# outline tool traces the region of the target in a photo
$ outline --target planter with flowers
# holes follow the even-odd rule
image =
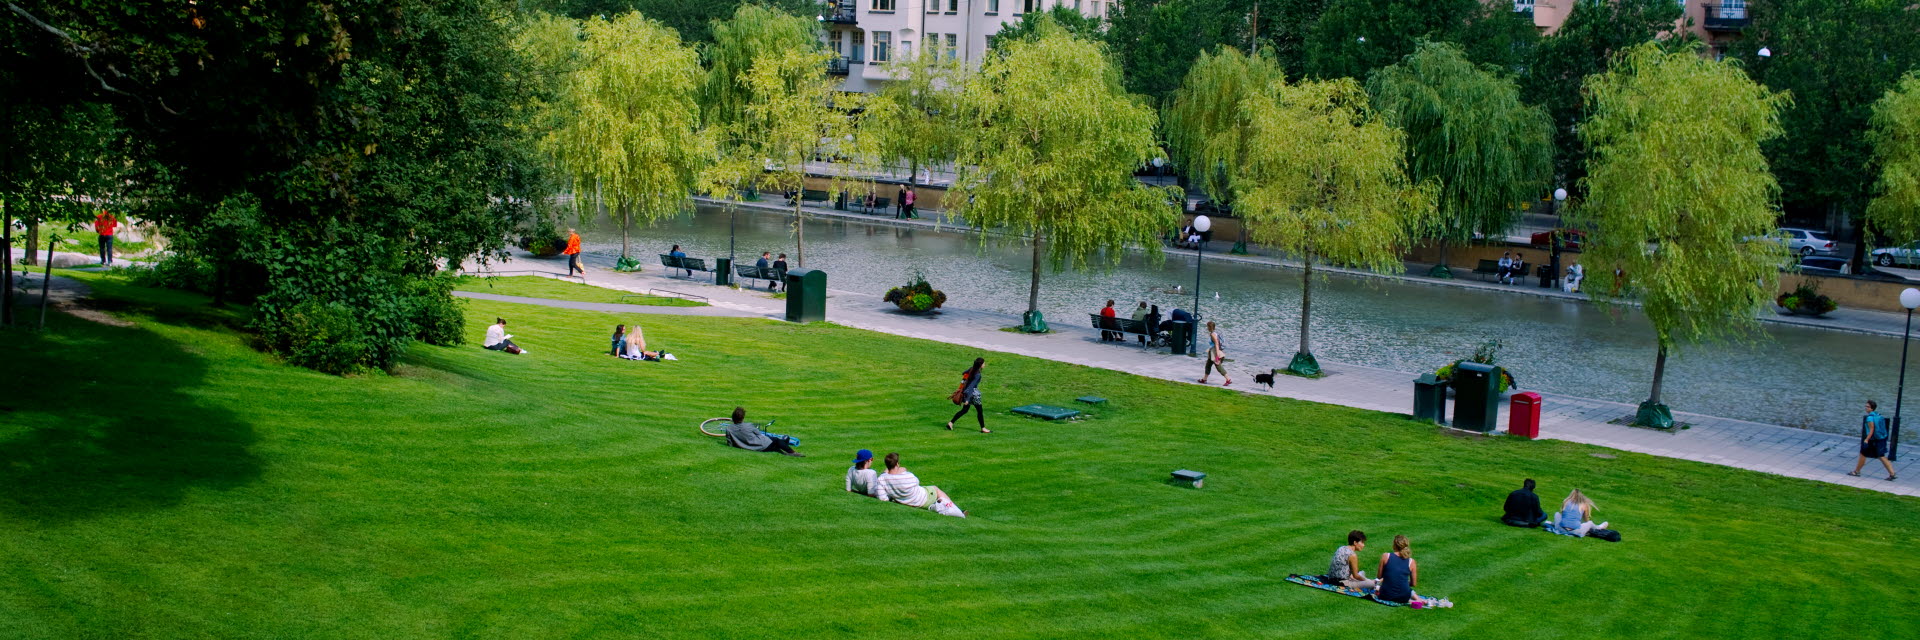
[[[1802,283],[1792,291],[1781,295],[1776,299],[1776,303],[1793,315],[1821,316],[1836,309],[1838,304],[1830,298],[1819,293],[1817,287],[1809,283]]]
[[[885,295],[884,300],[895,305],[903,312],[917,314],[929,313],[941,307],[947,298],[943,292],[933,289],[920,273],[916,273],[911,276],[907,285],[892,288]]]

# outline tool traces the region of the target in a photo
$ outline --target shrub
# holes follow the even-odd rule
[[[366,365],[368,348],[366,326],[348,306],[342,304],[307,301],[293,306],[275,322],[268,323],[260,327],[260,338],[269,348],[285,357],[289,363],[336,375],[351,373]]]
[[[1455,361],[1449,364],[1439,367],[1435,372],[1435,378],[1444,381],[1450,381],[1461,362],[1471,362],[1487,365],[1497,365],[1497,354],[1502,345],[1498,340],[1489,340],[1480,344],[1472,357]],[[1496,393],[1503,393],[1509,389],[1518,387],[1512,373],[1502,366],[1502,374],[1496,385]]]
[[[412,283],[411,301],[414,309],[415,338],[427,343],[440,346],[454,346],[464,343],[464,303],[450,294],[457,279],[447,273]]]
[[[143,286],[174,289],[206,293],[211,292],[214,285],[215,273],[213,265],[205,259],[195,254],[177,252],[166,255],[152,264],[151,268],[130,268],[132,283]]]
[[[1817,285],[1807,280],[1798,285],[1793,291],[1783,294],[1776,299],[1777,305],[1797,313],[1810,313],[1814,315],[1821,315],[1837,309],[1837,303],[1829,297],[1819,293]]]
[[[909,277],[909,284],[891,289],[884,295],[883,299],[903,310],[913,312],[922,312],[941,307],[948,298],[943,292],[933,289],[920,273],[916,272]]]

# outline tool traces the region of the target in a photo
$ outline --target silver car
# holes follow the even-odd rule
[[[1870,259],[1874,264],[1886,267],[1915,265],[1920,264],[1920,241],[1903,247],[1876,248],[1870,252]]]
[[[1831,255],[1835,252],[1836,246],[1833,240],[1824,232],[1798,228],[1779,228],[1780,239],[1789,250],[1800,256],[1821,255]]]

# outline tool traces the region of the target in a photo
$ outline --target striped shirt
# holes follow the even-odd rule
[[[877,475],[882,493],[880,498],[914,507],[922,507],[926,505],[928,494],[914,474],[901,467],[897,472],[891,471]]]

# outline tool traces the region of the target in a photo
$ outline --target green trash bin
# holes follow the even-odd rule
[[[1168,321],[1168,340],[1170,344],[1170,353],[1175,355],[1184,354],[1191,356],[1197,355],[1194,346],[1195,335],[1194,322],[1186,321]]]
[[[1445,411],[1447,382],[1438,379],[1431,372],[1414,380],[1413,419],[1445,424]]]
[[[1500,394],[1497,386],[1502,374],[1501,367],[1470,362],[1461,362],[1456,368],[1450,384],[1455,390],[1453,422],[1455,428],[1488,433],[1497,430],[1499,414]]]
[[[721,286],[727,286],[731,284],[732,280],[732,258],[716,258],[714,272],[715,280],[714,284]]]
[[[785,272],[786,296],[786,320],[803,323],[821,321],[825,319],[826,275],[823,271],[811,269],[791,269]]]

